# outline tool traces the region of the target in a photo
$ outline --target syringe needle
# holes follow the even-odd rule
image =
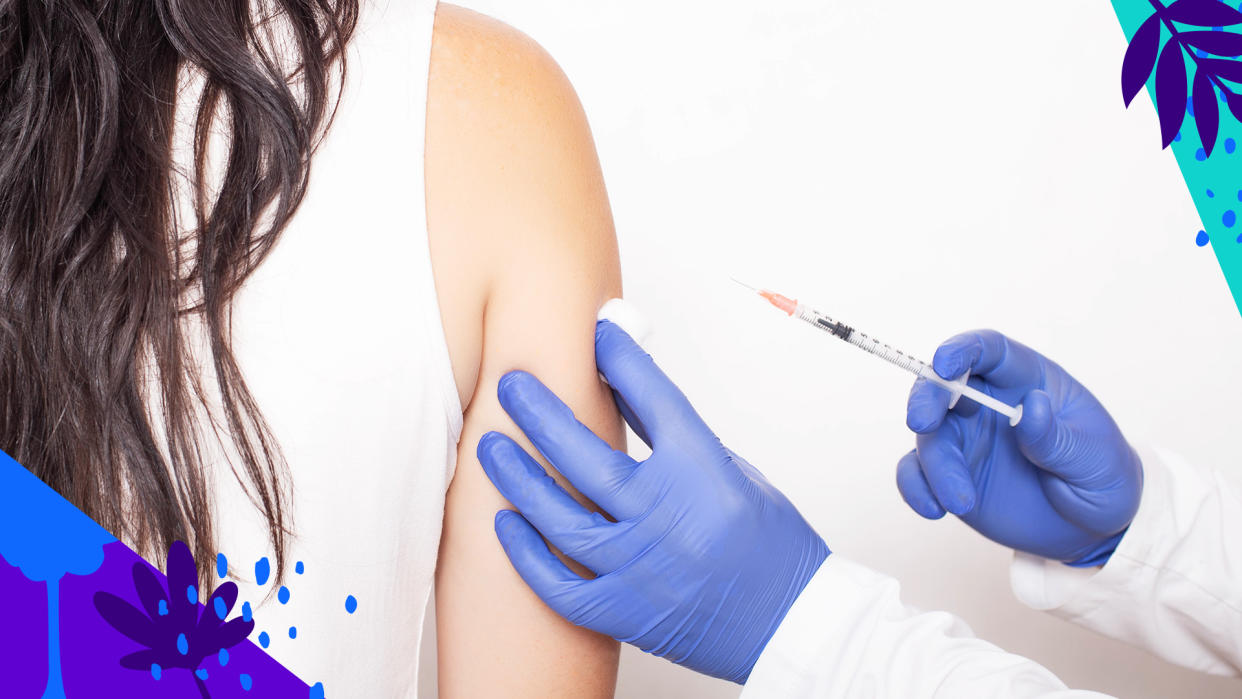
[[[730,277],[731,280],[740,285],[756,293],[761,293],[761,290],[754,287],[739,280],[734,277]]]

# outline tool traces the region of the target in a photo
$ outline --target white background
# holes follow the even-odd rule
[[[884,340],[929,359],[938,343],[961,329],[996,327],[1056,358],[1109,406],[1129,438],[1178,450],[1195,462],[1236,471],[1242,323],[1212,252],[1193,243],[1200,224],[1171,153],[1160,151],[1155,112],[1146,96],[1123,109],[1119,76],[1125,41],[1109,2],[895,1],[884,2],[760,1],[476,0],[462,3],[507,21],[537,39],[558,59],[578,90],[595,134],[615,213],[628,298],[647,312],[655,330],[648,347],[723,438],[791,496],[834,550],[901,579],[908,603],[958,613],[984,638],[1046,664],[1072,686],[1130,697],[1236,697],[1242,684],[1194,674],[1018,605],[1007,588],[1008,553],[951,518],[927,523],[904,507],[893,484],[896,460],[913,445],[903,417],[910,377],[771,310],[727,281],[730,275],[795,296]],[[735,697],[739,689],[626,648],[617,696],[642,699]]]

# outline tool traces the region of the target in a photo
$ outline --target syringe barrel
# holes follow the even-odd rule
[[[883,359],[916,375],[923,375],[927,365],[918,359],[870,337],[838,321],[803,304],[799,304],[795,312],[796,317],[838,337],[851,344],[867,352]]]

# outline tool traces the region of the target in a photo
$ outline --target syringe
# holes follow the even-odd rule
[[[942,379],[929,365],[914,357],[882,343],[795,300],[767,290],[757,289],[734,279],[739,284],[757,293],[778,309],[869,353],[941,386],[951,393],[949,407],[952,408],[963,395],[975,402],[1007,417],[1011,426],[1016,426],[1022,418],[1022,406],[1011,406],[968,385],[969,372],[955,380]]]

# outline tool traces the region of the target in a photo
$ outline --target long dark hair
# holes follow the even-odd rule
[[[184,540],[194,553],[202,576],[214,560],[211,486],[198,410],[214,392],[240,462],[232,470],[268,523],[279,575],[282,571],[290,520],[288,478],[279,448],[250,394],[230,348],[230,302],[235,292],[271,250],[305,194],[310,159],[335,110],[333,76],[344,77],[344,49],[356,25],[359,0],[0,0],[0,447],[106,528],[160,562],[171,541]],[[178,169],[174,155],[177,97],[189,91],[188,75],[201,86],[193,128],[192,164]],[[220,175],[209,172],[212,131],[228,137]],[[186,321],[200,322],[211,356],[195,357]],[[198,363],[209,363],[215,386],[207,388]],[[217,412],[206,430],[216,436]],[[148,388],[159,404],[147,404]]]

